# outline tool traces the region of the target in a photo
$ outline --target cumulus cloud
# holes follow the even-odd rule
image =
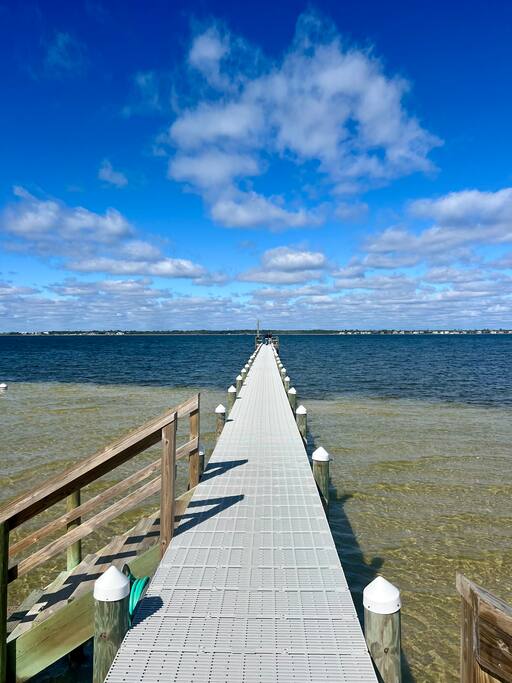
[[[203,196],[214,220],[229,227],[303,227],[320,222],[319,214],[306,205],[291,208],[287,197],[280,204],[260,191],[246,187],[247,180],[257,175],[271,174],[277,164],[287,163],[292,170],[307,167],[317,183],[333,195],[345,192],[356,192],[413,172],[430,172],[434,167],[427,154],[440,142],[406,110],[404,99],[409,85],[402,79],[387,75],[379,61],[369,52],[345,45],[330,25],[311,12],[300,17],[293,43],[282,58],[274,61],[264,59],[255,48],[215,26],[195,36],[187,59],[194,76],[192,82],[200,96],[192,106],[189,98],[170,127],[167,140],[170,150],[169,177],[188,184]],[[338,212],[352,217],[364,208],[356,203],[351,208],[341,205]],[[207,88],[197,87],[197,76],[202,77]]]
[[[108,273],[114,275],[145,275],[167,278],[210,279],[209,284],[220,283],[221,274],[210,275],[204,267],[188,259],[166,257],[158,247],[150,242],[138,238],[136,230],[123,215],[113,208],[109,208],[103,214],[94,212],[82,207],[71,207],[54,199],[39,199],[19,186],[13,190],[18,201],[9,205],[0,216],[0,230],[7,238],[7,246],[17,251],[26,251],[50,260],[55,265],[75,272],[92,273]]]
[[[124,187],[128,184],[128,180],[125,174],[121,172],[114,169],[111,163],[107,158],[101,164],[98,173],[98,178],[104,181],[109,184],[119,188]]]
[[[391,227],[368,239],[365,246],[370,258],[387,259],[389,267],[399,267],[404,260],[410,259],[411,264],[424,260],[435,263],[460,260],[469,262],[475,258],[473,250],[475,246],[512,243],[512,188],[505,188],[495,192],[484,192],[476,190],[468,190],[452,193],[436,199],[423,199],[412,202],[409,207],[408,217],[434,222],[428,227],[417,231],[405,226]]]
[[[297,284],[319,279],[323,276],[323,272],[327,265],[327,259],[323,253],[296,249],[288,247],[278,247],[264,252],[262,256],[260,266],[239,274],[238,279],[242,281],[255,282],[270,284]]]

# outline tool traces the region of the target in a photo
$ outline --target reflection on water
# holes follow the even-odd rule
[[[331,522],[335,540],[358,605],[363,587],[379,572],[401,588],[403,599],[403,645],[411,680],[421,683],[458,680],[458,599],[454,588],[456,571],[461,571],[508,601],[512,601],[509,571],[512,562],[511,507],[512,484],[510,446],[512,439],[512,409],[406,399],[366,398],[351,395],[328,400],[306,400],[312,439],[333,455],[331,472],[335,499],[332,505]],[[195,390],[184,388],[34,382],[14,384],[0,398],[2,424],[0,497],[2,502],[27,490],[140,423],[190,396]],[[224,393],[210,389],[202,393],[201,433],[206,444],[213,444],[213,407],[224,399]],[[32,585],[21,580],[11,593],[11,601],[17,601]],[[123,471],[107,475],[111,483],[123,476]],[[48,575],[41,573],[31,580],[37,583]],[[115,522],[104,531],[105,536],[116,529]],[[184,487],[185,473],[182,469],[179,480]],[[147,460],[156,457],[154,452],[145,456]]]

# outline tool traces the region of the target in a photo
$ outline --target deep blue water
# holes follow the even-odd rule
[[[344,336],[282,335],[281,340],[281,356],[295,385],[302,396],[322,398],[351,393],[387,398],[413,398],[435,401],[442,400],[493,405],[512,405],[512,336],[469,335],[465,336]],[[0,337],[0,382],[81,382],[210,387],[225,388],[231,383],[253,349],[254,337],[247,335],[197,336],[46,337]]]

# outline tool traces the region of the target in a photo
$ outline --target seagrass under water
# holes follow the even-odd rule
[[[163,559],[136,614],[134,625],[124,640],[107,679],[108,683],[135,681],[269,681],[286,680],[315,681],[326,680],[372,682],[376,680],[352,600],[309,465],[307,456],[282,384],[271,347],[263,346],[258,354],[179,529]]]

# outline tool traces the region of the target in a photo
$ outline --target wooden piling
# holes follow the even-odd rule
[[[67,550],[67,570],[70,571],[74,569],[82,560],[82,553],[81,540],[78,540],[71,545]],[[66,500],[66,510],[68,513],[73,511],[73,510],[81,505],[81,495],[80,488],[69,495]],[[67,531],[68,531],[81,525],[81,518],[79,517],[67,523]]]
[[[240,373],[236,378],[236,397],[237,395],[237,398],[240,393],[242,387],[243,381],[242,375]]]
[[[247,371],[244,367],[241,372],[242,380],[242,384],[244,384],[246,380],[247,376]]]
[[[327,451],[323,447],[319,447],[312,453],[313,475],[320,493],[326,514],[328,515],[329,499],[329,463],[330,457]]]
[[[286,375],[287,377],[286,368],[284,368],[284,367],[280,369],[281,380],[283,381],[283,385],[285,380]]]
[[[8,597],[8,577],[9,535],[8,523],[4,522],[0,524],[0,683],[6,683],[8,679],[7,660],[7,645],[6,641],[7,635],[7,619]]]
[[[304,441],[308,440],[307,439],[307,412],[306,408],[301,404],[296,411],[296,420],[299,431]]]
[[[176,443],[177,419],[177,413],[175,413],[172,421],[162,429],[161,485],[160,514],[160,548],[162,558],[174,534],[175,485]]]
[[[290,377],[288,376],[287,375],[284,379],[284,387],[286,392],[288,392],[290,388]]]
[[[225,423],[226,415],[226,411],[225,407],[220,403],[215,409],[216,419],[216,440],[217,442],[224,427]]]
[[[295,388],[291,387],[288,391],[287,393],[288,395],[289,403],[293,413],[295,414],[296,409],[297,405],[297,393]]]
[[[364,620],[364,629],[367,646],[382,683],[401,683],[401,649],[400,616],[401,602],[399,589],[382,577],[378,576],[363,590]]]
[[[237,390],[236,390],[235,386],[232,385],[228,388],[227,393],[227,413],[229,414],[234,405],[237,394]]]
[[[111,566],[94,584],[94,598],[95,602],[94,617],[93,683],[103,683],[118,650],[130,626],[129,606],[130,580],[117,567]]]

